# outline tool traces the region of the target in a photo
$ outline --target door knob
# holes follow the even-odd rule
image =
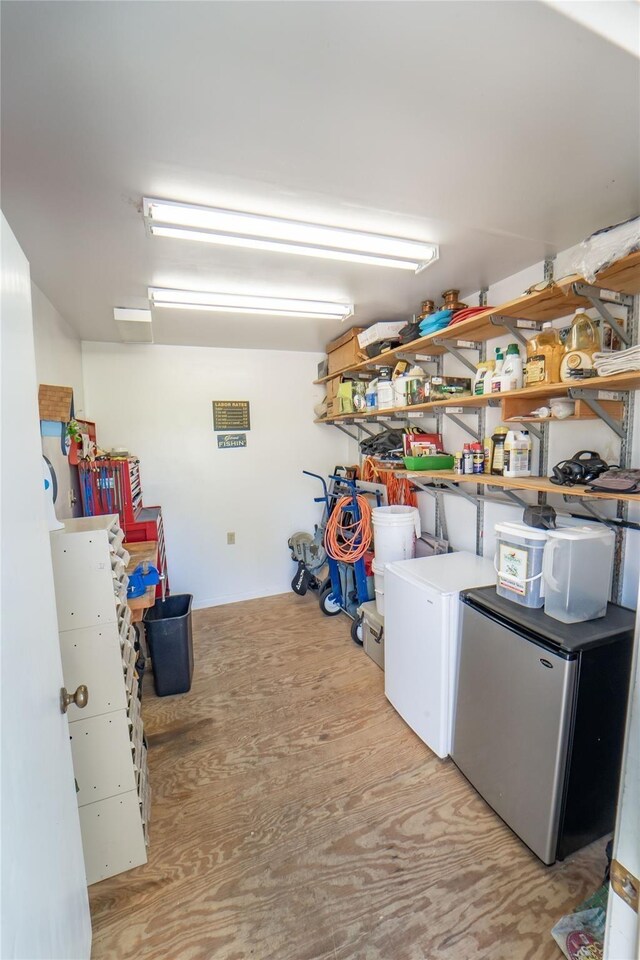
[[[68,693],[65,687],[61,688],[60,695],[60,704],[62,713],[66,713],[69,705],[73,703],[79,708],[83,708],[87,705],[89,696],[88,689],[85,685],[80,685],[74,693]]]

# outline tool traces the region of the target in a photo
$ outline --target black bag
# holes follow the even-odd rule
[[[374,437],[368,438],[360,442],[360,449],[363,456],[370,456],[382,459],[388,459],[392,451],[401,451],[395,459],[401,459],[401,455],[403,444],[403,431],[399,430],[388,430]]]
[[[560,462],[553,467],[550,479],[553,484],[572,486],[578,483],[586,484],[592,482],[604,472],[609,470],[609,465],[595,451],[580,450],[573,457]]]

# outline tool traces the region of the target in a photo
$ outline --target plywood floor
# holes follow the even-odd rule
[[[194,612],[196,671],[192,691],[186,696],[158,699],[146,684],[143,713],[149,735],[153,812],[149,864],[90,887],[94,934],[93,960],[454,960],[554,960],[561,956],[548,933],[555,920],[598,886],[604,867],[604,840],[552,868],[544,868],[493,814],[450,762],[440,761],[415,737],[383,697],[383,673],[349,640],[347,619],[322,617],[314,597],[298,598],[292,594]]]

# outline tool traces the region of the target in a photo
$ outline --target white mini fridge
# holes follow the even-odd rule
[[[496,577],[493,562],[462,551],[450,554],[400,561],[386,565],[385,574],[385,694],[398,713],[437,756],[444,758],[450,754],[452,742],[455,689],[459,651],[460,591],[474,587],[494,584]]]

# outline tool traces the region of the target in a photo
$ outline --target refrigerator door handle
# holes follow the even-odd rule
[[[568,652],[557,646],[552,643],[545,642],[543,638],[520,627],[514,622],[503,618],[494,612],[476,603],[469,598],[461,597],[461,602],[499,626],[504,628],[521,638],[538,646],[542,649],[552,651],[554,655],[566,660],[572,660],[577,659],[577,654]],[[513,616],[517,615],[516,611]]]

